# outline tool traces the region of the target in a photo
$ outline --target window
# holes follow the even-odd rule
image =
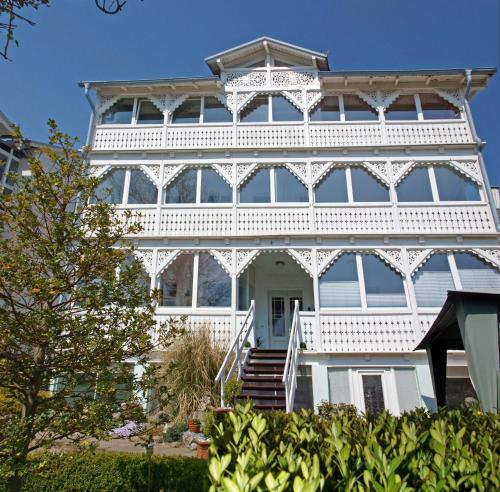
[[[418,307],[441,307],[444,303],[446,299],[448,290],[453,290],[455,287],[448,260],[447,254],[441,253],[432,255],[418,272],[413,276],[413,283]]]
[[[161,275],[160,287],[161,291],[161,306],[189,307],[229,307],[231,303],[231,278],[211,254],[202,252],[199,253],[180,254],[174,261]],[[196,286],[197,290],[196,300],[192,297]],[[198,285],[193,285],[196,280]]]
[[[401,95],[386,109],[385,114],[385,120],[418,120],[418,115],[415,103],[415,99],[413,95]]]
[[[187,124],[210,123],[229,123],[233,121],[232,113],[214,96],[201,96],[196,97],[190,97],[183,102],[173,113],[172,120],[172,124]]]
[[[134,107],[134,98],[123,98],[125,99],[120,99],[109,109],[102,115],[101,120],[101,124],[131,124]]]
[[[385,410],[384,393],[381,374],[361,374],[362,384],[362,390],[364,402],[364,409],[366,414],[378,415]]]
[[[475,289],[479,290],[484,289],[500,289],[500,272],[495,268],[487,263],[483,260],[469,253],[456,253],[454,256],[455,261],[459,274],[463,289]]]
[[[361,305],[359,282],[356,264],[356,254],[343,254],[321,277],[319,281],[320,303],[320,307],[360,307]]]
[[[359,121],[378,120],[378,112],[374,109],[371,106],[356,95],[352,94],[343,95],[344,108],[344,112],[346,121]]]
[[[203,123],[213,123],[232,122],[233,118],[232,114],[216,97],[210,96],[205,96],[204,100]]]
[[[459,109],[436,94],[430,93],[425,93],[419,95],[423,116],[425,120],[442,119],[455,119],[461,117]]]
[[[184,124],[188,124],[199,123],[200,119],[201,109],[201,97],[190,97],[183,102],[174,112],[172,118],[172,123],[175,124],[179,123]]]
[[[276,166],[278,167],[262,168],[257,170],[243,185],[240,190],[240,203],[269,203],[308,202],[308,190],[287,168]]]
[[[389,190],[367,171],[360,167],[353,167],[351,170],[351,174],[353,194],[353,200],[356,202],[382,202],[389,201]]]
[[[429,178],[429,170],[425,167],[417,167],[410,172],[397,187],[397,196],[399,202],[432,202],[433,198],[431,186]]]
[[[140,169],[127,169],[120,168],[113,169],[106,173],[96,189],[96,197],[101,200],[111,204],[156,204],[157,200],[158,192],[157,188],[147,176]],[[128,190],[126,185],[128,181]]]
[[[327,96],[322,99],[318,105],[313,108],[310,114],[310,121],[340,121],[340,115],[339,96]]]
[[[199,168],[197,169],[187,169],[183,171],[167,186],[165,194],[165,203],[175,204],[188,203],[232,203],[232,189],[214,169],[210,168]]]
[[[339,169],[334,169],[329,172],[326,177],[322,179],[315,189],[315,201],[318,203],[344,203],[348,202],[346,174],[346,170],[343,168]]]
[[[340,256],[319,279],[320,307],[341,307],[345,308],[354,307],[372,308],[383,307],[407,307],[406,296],[403,281],[400,275],[374,255],[366,254],[347,253]],[[362,274],[364,279],[365,291],[361,293],[361,285],[359,279]]]
[[[137,122],[139,124],[162,124],[164,121],[164,117],[162,112],[158,110],[150,100],[146,99],[141,99],[138,101]]]
[[[303,121],[303,113],[299,110],[283,96],[279,95],[257,95],[250,101],[240,113],[240,122],[249,123],[276,121]]]
[[[160,285],[161,295],[161,306],[192,307],[193,271],[194,254],[180,254],[168,267],[161,275]]]
[[[366,299],[367,307],[407,307],[404,285],[401,276],[388,266],[381,260],[377,257],[373,255],[362,255],[362,259],[366,294]]]
[[[440,201],[476,201],[480,200],[479,190],[476,184],[460,175],[456,171],[444,166],[435,166],[434,171]]]

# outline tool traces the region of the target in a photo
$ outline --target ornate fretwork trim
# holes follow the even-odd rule
[[[257,94],[257,92],[252,92],[236,93],[236,101],[233,92],[226,92],[226,103],[229,108],[232,112],[240,112]]]
[[[159,165],[141,165],[140,167],[147,177],[152,181],[155,186],[161,186],[161,181],[160,177],[161,171],[161,166]]]
[[[397,185],[399,183],[405,178],[416,164],[414,161],[409,161],[405,162],[395,162],[391,163],[392,179],[393,183]]]
[[[239,277],[244,271],[252,262],[263,250],[259,250],[253,249],[255,250],[237,250],[237,259],[236,273]]]
[[[490,249],[476,248],[471,251],[479,256],[495,267],[500,269],[500,249]]]
[[[153,249],[138,249],[133,251],[137,259],[142,263],[144,268],[149,275],[153,275],[154,271],[153,264]]]
[[[212,166],[221,177],[231,186],[232,186],[233,182],[233,165],[231,164],[212,164]]]
[[[402,252],[400,249],[377,249],[373,251],[384,261],[384,262],[388,264],[400,273],[405,278],[405,271]]]
[[[181,171],[183,169],[183,165],[182,165],[165,164],[164,169],[163,184],[164,186],[171,182]]]
[[[358,162],[342,162],[314,163],[312,165],[312,181],[314,186],[320,181],[327,177],[327,175],[331,168],[336,167],[353,167],[360,166],[364,168],[380,182],[384,185],[388,187],[390,183],[388,170],[386,162],[374,162],[364,161]]]
[[[317,264],[318,278],[322,276],[322,275],[329,267],[342,252],[342,250],[338,249],[327,250],[325,249],[317,250]]]
[[[307,187],[308,183],[307,168],[307,164],[303,163],[285,163],[286,168],[293,174]]]
[[[248,164],[244,163],[242,164],[237,164],[237,185],[239,186],[250,177],[251,174],[255,171],[257,167],[257,163],[252,163]]]
[[[210,253],[224,269],[229,275],[233,275],[233,267],[232,254],[233,254],[231,249],[226,249],[218,250],[214,249],[209,251]]]
[[[310,111],[318,104],[319,104],[322,99],[325,95],[320,91],[308,91],[306,94],[306,108],[309,112]]]
[[[157,253],[157,265],[156,269],[157,275],[161,274],[163,270],[167,268],[177,256],[181,251],[178,249],[159,249]]]
[[[378,90],[376,91],[356,91],[357,95],[373,108],[377,110],[381,108],[385,109],[396,100],[400,93],[399,91],[382,91]]]
[[[110,166],[108,165],[104,165],[100,166],[91,166],[90,169],[90,174],[92,177],[99,178],[105,174],[110,168]]]
[[[99,116],[101,115],[113,106],[122,96],[123,95],[103,96],[98,95],[97,98],[97,107],[96,111]]]
[[[390,180],[389,175],[387,163],[378,161],[374,162],[364,161],[362,164],[377,178],[382,181],[388,186],[390,184]]]
[[[229,99],[231,95],[232,97],[232,93],[218,92],[215,96],[229,111],[234,112],[230,102]]]
[[[458,88],[456,89],[436,89],[437,94],[447,101],[455,106],[460,109],[464,103],[465,88]]]
[[[470,179],[479,184],[482,184],[481,174],[478,163],[473,161],[455,161],[453,160],[449,162],[454,168],[462,174],[466,176]]]
[[[311,250],[305,249],[289,249],[287,251],[302,268],[303,268],[312,278],[314,274],[313,269],[312,258],[312,254]]]
[[[432,255],[433,251],[432,249],[408,249],[407,252],[408,263],[411,276],[413,276],[418,270],[428,259]]]
[[[298,109],[302,112],[304,107],[303,98],[303,94],[301,90],[298,90],[294,91],[282,91],[282,95],[287,99]]]
[[[314,184],[323,177],[324,174],[326,174],[330,167],[330,163],[312,163],[312,183]]]

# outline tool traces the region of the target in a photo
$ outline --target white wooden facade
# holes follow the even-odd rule
[[[161,287],[161,276],[181,255],[192,254],[194,280],[190,306],[158,306],[157,313],[159,320],[186,313],[193,328],[208,323],[215,338],[229,344],[246,314],[240,296],[255,298],[254,340],[266,347],[287,347],[287,336],[273,336],[273,298],[302,299],[299,339],[305,344],[299,362],[311,376],[314,400],[348,401],[365,410],[366,376],[380,377],[385,407],[396,413],[416,405],[432,406],[433,393],[425,354],[412,352],[440,310],[438,306],[420,307],[415,292],[415,276],[435,253],[446,255],[455,289],[468,288],[454,258],[466,252],[492,269],[500,268],[498,222],[467,100],[484,87],[492,73],[488,70],[341,73],[329,70],[327,56],[265,37],[206,59],[214,76],[201,78],[111,82],[83,82],[85,89],[96,93],[89,133],[93,171],[104,178],[113,169],[124,169],[124,191],[116,201],[118,211],[131,209],[143,228],[134,238],[152,287]],[[224,203],[201,203],[202,185],[198,176],[193,203],[166,203],[165,192],[188,169],[213,169],[227,185],[231,197]],[[278,200],[274,171],[269,171],[271,189],[268,200],[258,203],[242,202],[241,191],[260,169],[286,169],[306,191],[307,199],[296,203]],[[321,292],[324,274],[347,254],[356,262],[359,305],[333,307]],[[198,267],[204,253],[213,256],[230,280],[230,305],[197,307]],[[366,255],[378,259],[401,278],[403,288],[400,306],[375,307],[371,300],[364,263]],[[444,200],[437,170],[445,168],[477,190],[474,200]],[[429,179],[430,195],[427,201],[402,201],[398,193],[402,182],[416,169],[425,169],[425,180]],[[158,191],[155,203],[131,204],[128,198],[132,170],[140,170]],[[352,169],[363,170],[387,191],[386,201],[361,201],[358,196]],[[334,170],[344,170],[346,199],[337,203],[317,200],[318,188]],[[457,118],[426,119],[423,100],[429,93],[456,108]],[[275,122],[272,96],[280,96],[301,114],[300,120]],[[402,96],[415,103],[414,120],[386,118],[391,106]],[[268,121],[243,121],[242,115],[256,99],[268,96]],[[200,114],[197,123],[174,122],[175,112],[193,98],[200,101]],[[205,122],[204,109],[215,97],[231,115],[229,122]],[[132,104],[128,123],[105,123],[104,116],[123,99]],[[347,107],[353,96],[375,112],[376,120],[349,119]],[[319,121],[310,116],[329,96],[335,96],[337,119]],[[142,124],[139,114],[140,101],[149,101],[162,115],[162,122]],[[459,374],[466,373],[462,353],[451,359]],[[291,316],[287,306],[283,318],[288,331]]]

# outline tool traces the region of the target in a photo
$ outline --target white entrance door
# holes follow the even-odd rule
[[[289,334],[294,312],[295,300],[299,300],[299,310],[303,310],[303,300],[301,291],[273,291],[269,293],[269,330],[270,348],[284,349],[288,347]]]

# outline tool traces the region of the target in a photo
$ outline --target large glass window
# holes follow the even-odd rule
[[[157,204],[158,189],[142,171],[137,169],[130,170],[130,180],[127,204]]]
[[[106,173],[104,177],[98,185],[95,192],[96,197],[100,200],[112,204],[121,204],[123,201],[125,174],[126,173],[125,169],[113,169]]]
[[[233,119],[232,114],[216,97],[210,96],[204,96],[204,104],[203,119],[204,123],[213,123],[232,122]]]
[[[367,307],[404,307],[407,305],[404,285],[401,276],[377,257],[373,255],[363,255],[362,258],[365,286]]]
[[[456,171],[444,166],[436,166],[434,169],[439,197],[441,201],[476,201],[480,200],[479,190],[476,184],[460,175]]]
[[[109,109],[102,115],[101,120],[102,124],[129,124],[131,123],[134,107],[134,98],[125,98],[124,99],[120,99]]]
[[[283,96],[279,95],[273,95],[272,98],[272,121],[303,121],[303,113],[299,110],[289,101]]]
[[[167,186],[165,194],[165,203],[175,204],[176,203],[196,203],[196,193],[197,169],[187,169],[182,172]]]
[[[424,93],[419,95],[424,119],[430,120],[435,119],[455,119],[461,117],[460,112],[456,107],[438,95],[433,93]]]
[[[447,256],[446,254],[441,253],[432,255],[428,260],[413,277],[413,281],[417,304],[420,307],[441,307],[444,303],[446,299],[448,290],[453,290],[455,287]]]
[[[197,303],[197,307],[227,307],[231,306],[231,279],[229,275],[214,258],[213,256],[207,253],[199,253],[199,260]]]
[[[253,98],[244,108],[240,113],[240,121],[243,122],[253,123],[256,122],[267,122],[269,119],[269,97],[266,95],[261,95]]]
[[[276,202],[308,202],[308,191],[302,182],[287,169],[283,167],[274,167],[275,185],[275,192]]]
[[[418,116],[415,103],[415,99],[413,95],[401,95],[386,109],[385,114],[385,120],[417,120]]]
[[[310,114],[310,121],[340,121],[340,111],[339,100],[338,96],[327,96],[322,99],[318,105],[313,108]]]
[[[243,185],[240,190],[240,203],[268,203],[271,201],[270,186],[270,168],[264,168],[262,169],[258,169]]]
[[[265,95],[261,94],[254,97],[245,107],[240,113],[240,122],[249,123],[276,121],[303,121],[303,113],[298,109],[289,101],[284,96],[278,95]],[[271,107],[271,115],[268,109]]]
[[[141,99],[138,101],[137,120],[137,124],[161,124],[164,122],[164,118],[163,114],[150,100],[146,99]]]
[[[430,182],[428,169],[425,167],[417,167],[410,172],[399,184],[397,188],[397,196],[399,202],[433,202],[433,197]]]
[[[459,274],[463,289],[474,289],[478,290],[485,289],[500,289],[500,271],[488,264],[483,260],[469,253],[456,253],[454,256],[456,264]]]
[[[203,168],[201,171],[201,197],[200,199],[201,203],[232,203],[232,192],[231,188],[225,180],[213,169],[207,168]]]
[[[161,306],[192,307],[193,274],[193,270],[194,254],[180,254],[168,267],[161,275],[160,287],[161,293]]]
[[[174,112],[172,118],[172,124],[186,124],[199,123],[200,118],[201,106],[201,97],[190,97],[183,102]]]
[[[320,304],[321,307],[360,307],[361,303],[359,283],[356,262],[356,254],[344,254],[319,278]]]
[[[322,179],[315,189],[315,201],[318,203],[346,203],[348,200],[346,176],[346,171],[343,167],[339,169],[334,169],[329,172],[326,177]]]
[[[384,202],[389,201],[389,190],[367,171],[360,167],[353,167],[351,170],[351,174],[353,194],[353,198],[355,202]]]
[[[344,112],[346,121],[363,121],[378,120],[378,112],[367,103],[356,95],[352,94],[343,95],[344,108]]]

